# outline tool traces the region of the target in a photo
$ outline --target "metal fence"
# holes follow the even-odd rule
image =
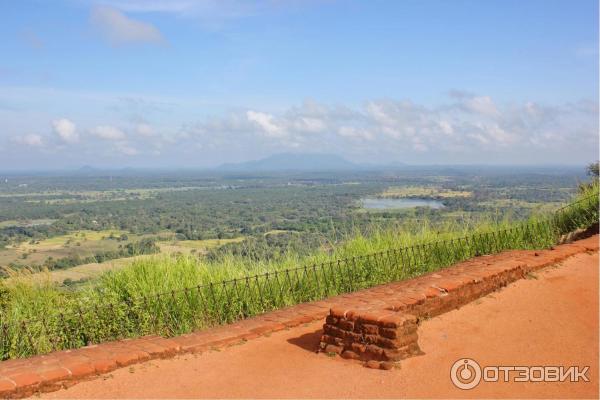
[[[63,349],[80,347],[105,341],[148,334],[174,335],[234,321],[294,304],[316,300],[373,286],[416,276],[480,255],[497,253],[507,249],[542,248],[555,244],[562,234],[598,223],[598,195],[594,194],[560,209],[548,217],[503,229],[439,241],[412,245],[324,263],[274,271],[230,280],[210,283],[146,296],[119,298],[96,298],[86,304],[76,303],[65,304],[65,308],[33,318],[22,318],[0,313],[4,320],[0,322],[0,359],[16,358]]]

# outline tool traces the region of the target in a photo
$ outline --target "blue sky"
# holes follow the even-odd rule
[[[82,165],[109,166],[207,167],[226,162],[249,160],[280,152],[314,152],[335,153],[359,162],[534,164],[558,163],[581,164],[598,159],[598,3],[594,1],[451,1],[219,0],[101,0],[29,1],[1,1],[0,7],[0,169],[77,167]]]

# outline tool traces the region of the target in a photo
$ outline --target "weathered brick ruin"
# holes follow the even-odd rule
[[[417,329],[420,320],[437,315],[457,308],[524,277],[531,272],[557,262],[567,257],[578,245],[582,247],[586,244],[592,249],[598,245],[584,240],[571,247],[561,246],[552,251],[512,251],[508,253],[475,258],[442,270],[413,279],[394,283],[353,293],[342,307],[338,306],[331,308],[325,322],[319,348],[321,352],[339,354],[342,358],[363,361],[367,367],[389,369],[402,359],[421,354],[419,346]]]
[[[419,354],[420,350],[417,341],[417,318],[409,314],[393,312],[377,313],[373,312],[355,313],[341,309],[332,309],[331,314],[327,317],[321,344],[322,349],[326,352],[340,354],[343,358],[370,361],[369,366],[388,369],[393,366],[392,362],[399,361],[410,356]]]

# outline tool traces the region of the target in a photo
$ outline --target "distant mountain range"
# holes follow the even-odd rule
[[[280,171],[321,171],[360,170],[369,169],[368,166],[353,163],[339,156],[330,154],[311,154],[283,153],[269,156],[265,158],[257,160],[238,163],[231,163],[223,164],[215,169],[219,171],[261,171],[265,172]]]

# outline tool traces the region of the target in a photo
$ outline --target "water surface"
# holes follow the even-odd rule
[[[445,207],[441,201],[431,199],[409,198],[394,199],[384,198],[365,198],[361,200],[362,206],[366,209],[374,209],[378,210],[391,209],[403,209],[419,207],[428,207],[434,209],[440,209]]]

